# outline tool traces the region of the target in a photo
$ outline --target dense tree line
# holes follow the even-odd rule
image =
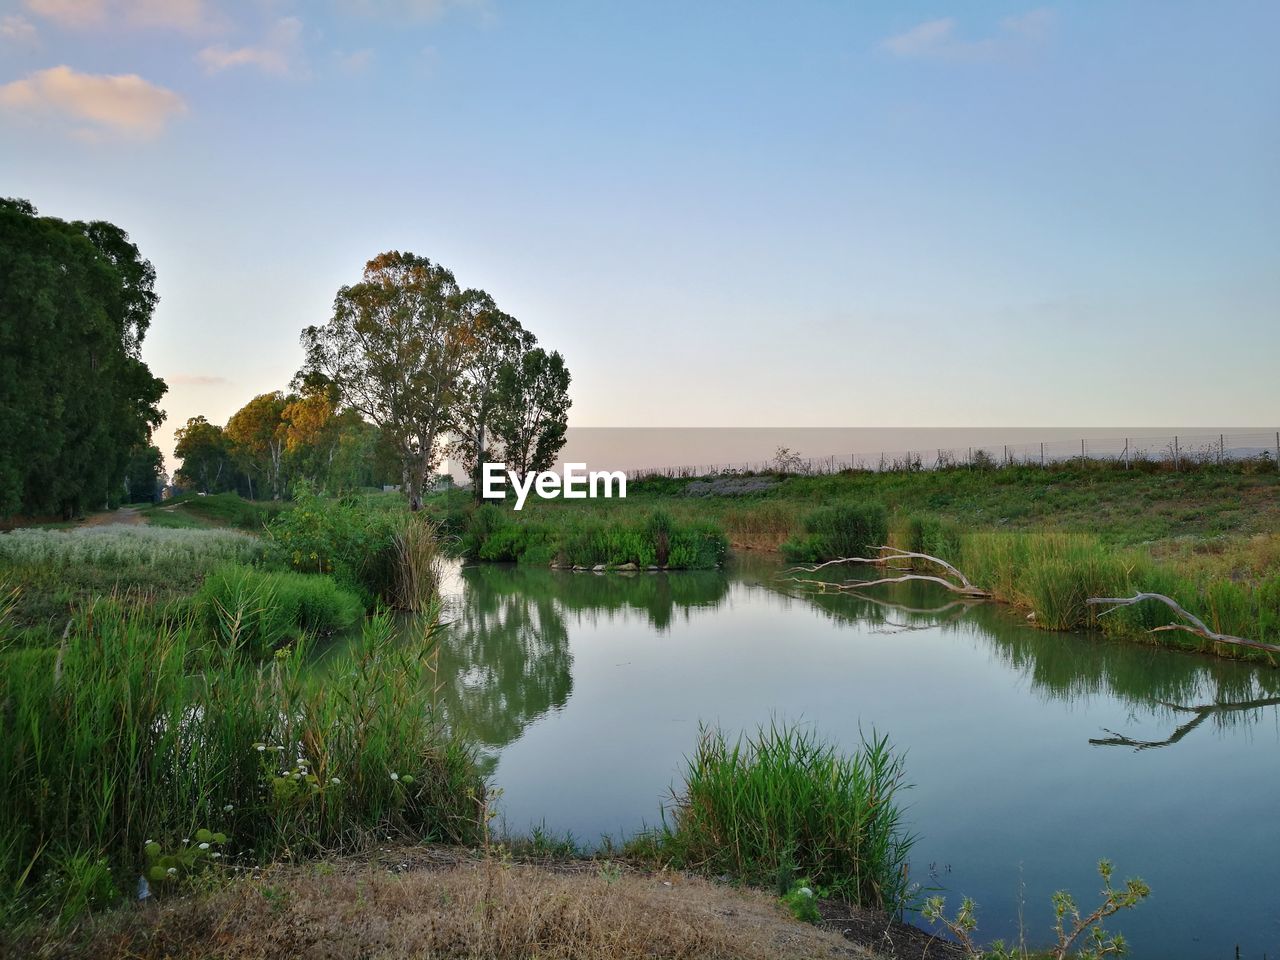
[[[108,222],[69,222],[39,215],[28,201],[0,199],[0,516],[17,514],[70,516],[127,499],[150,499],[158,478],[159,456],[149,439],[164,417],[157,405],[167,388],[139,357],[158,297],[154,293],[155,271],[122,229]]]

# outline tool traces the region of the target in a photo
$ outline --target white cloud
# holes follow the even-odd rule
[[[334,55],[340,69],[345,72],[351,74],[361,73],[368,69],[373,59],[374,53],[372,49],[365,48],[347,53],[336,51]]]
[[[300,55],[302,24],[298,18],[288,17],[281,19],[274,25],[261,45],[233,48],[223,44],[210,45],[199,52],[198,59],[210,74],[242,66],[251,66],[268,73],[283,75],[297,72]]]
[[[930,59],[960,62],[975,62],[995,60],[1020,53],[1042,42],[1050,31],[1054,17],[1053,10],[1039,8],[1020,15],[1003,19],[993,35],[968,41],[957,34],[958,22],[950,17],[926,21],[882,41],[881,46],[894,55],[903,58]]]
[[[36,27],[22,15],[7,15],[0,19],[0,41],[9,44],[30,47],[37,46],[39,42],[38,33]]]
[[[0,86],[0,108],[73,123],[73,131],[81,135],[108,132],[141,137],[158,135],[170,119],[185,112],[185,104],[176,93],[148,82],[135,74],[119,75],[98,75],[79,73],[64,65],[32,73],[25,78]]]
[[[204,0],[24,0],[25,5],[30,12],[69,28],[87,28],[106,24],[145,27],[172,28],[196,32],[210,26],[212,15]]]

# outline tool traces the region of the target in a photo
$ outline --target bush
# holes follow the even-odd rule
[[[347,629],[359,623],[365,608],[357,593],[336,583],[331,577],[303,574],[290,571],[268,571],[232,564],[219,567],[208,576],[196,596],[196,605],[204,621],[213,628],[223,643],[262,657],[305,632],[326,633]]]
[[[782,544],[782,552],[791,562],[819,562],[846,557],[866,557],[876,555],[876,548],[887,543],[888,535],[888,516],[885,507],[880,504],[841,503],[818,508],[804,518],[801,534],[794,536]]]
[[[268,527],[268,556],[277,562],[299,572],[329,574],[340,581],[361,588],[373,597],[394,601],[397,589],[398,537],[411,518],[399,498],[388,504],[370,497],[323,498],[303,489],[298,494],[295,508],[280,514]]]
[[[896,796],[904,788],[902,760],[882,737],[865,741],[857,752],[847,757],[809,732],[776,724],[748,739],[730,743],[719,730],[704,731],[686,772],[683,790],[675,799],[673,818],[657,838],[658,845],[677,865],[715,875],[727,873],[746,883],[776,887],[783,894],[802,876],[853,903],[899,913],[909,897],[906,867],[913,838],[903,831]]]

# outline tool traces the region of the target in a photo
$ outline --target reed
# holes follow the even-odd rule
[[[720,730],[704,730],[696,750],[688,762],[683,788],[674,798],[672,818],[657,837],[657,847],[677,865],[715,875],[727,873],[744,882],[787,890],[795,879],[805,877],[850,902],[898,913],[908,904],[907,861],[913,838],[904,829],[897,795],[905,788],[902,757],[893,750],[886,737],[873,736],[848,756],[803,728],[775,723],[748,738],[730,742]]]
[[[120,601],[101,601],[79,612],[59,650],[10,650],[0,655],[0,806],[0,910],[12,917],[36,913],[68,915],[133,894],[154,846],[181,859],[202,829],[226,835],[227,859],[256,861],[356,844],[374,835],[463,843],[475,841],[485,790],[470,750],[448,734],[435,710],[435,679],[430,667],[440,629],[433,618],[401,637],[387,615],[369,619],[360,645],[329,662],[322,676],[305,664],[305,642],[262,665],[207,642],[194,616],[157,622],[148,608]]]

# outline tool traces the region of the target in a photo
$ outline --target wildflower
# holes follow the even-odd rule
[[[211,854],[212,859],[213,858],[221,858],[222,854],[219,852],[215,852]]]
[[[254,745],[256,750],[259,752],[264,752],[267,748],[264,743],[258,743]]]
[[[228,803],[223,807],[223,811],[228,813],[233,811],[234,807],[233,803]]]
[[[208,850],[211,845],[207,842],[203,842],[199,844],[199,850]]]
[[[341,783],[340,779],[337,777],[332,777],[331,779],[331,783],[335,785],[337,785]]]
[[[178,871],[176,867],[171,867],[167,869],[167,874],[171,876],[176,875]]]
[[[399,775],[397,772],[393,772],[389,775],[392,781],[399,781]]]

